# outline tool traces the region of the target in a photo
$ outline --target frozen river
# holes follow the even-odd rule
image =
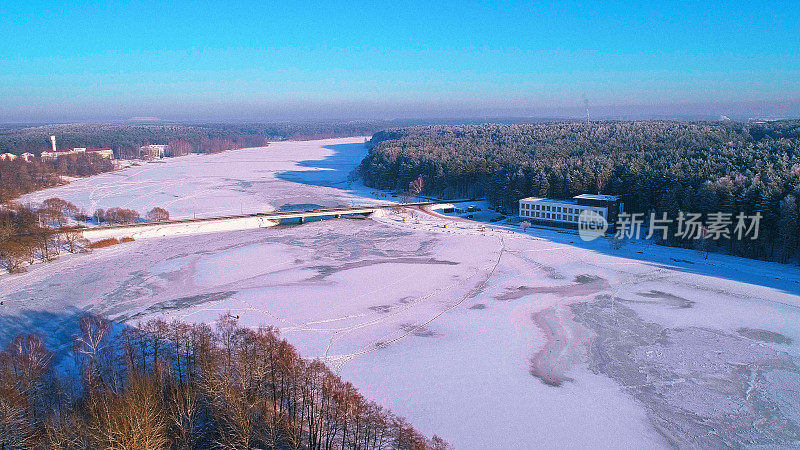
[[[800,345],[800,273],[793,267],[717,255],[704,259],[693,251],[631,244],[614,251],[603,238],[587,244],[568,233],[481,226],[465,222],[453,223],[421,213],[402,212],[365,220],[340,220],[226,233],[147,239],[79,255],[67,256],[21,275],[0,277],[2,339],[32,327],[48,334],[53,347],[67,341],[75,316],[86,310],[129,324],[151,317],[211,322],[224,311],[240,315],[245,325],[273,325],[306,356],[323,359],[370,398],[404,416],[425,433],[440,435],[458,448],[625,447],[794,446],[800,441]],[[335,140],[275,143],[264,149],[246,149],[216,155],[179,158],[94,177],[28,196],[31,202],[58,195],[87,209],[123,206],[143,210],[162,205],[178,216],[276,209],[296,204],[332,205],[370,202],[371,191],[347,179],[365,153],[363,138]]]
[[[208,155],[193,155],[157,160],[120,170],[74,181],[66,185],[25,195],[18,200],[23,203],[38,203],[49,197],[59,197],[74,203],[90,214],[98,208],[122,207],[137,210],[143,215],[156,205],[167,209],[173,218],[201,217],[269,211],[298,204],[321,204],[325,206],[347,205],[354,201],[365,203],[366,188],[347,180],[350,173],[360,162],[366,153],[363,137],[310,141],[287,141],[271,143],[268,148],[249,148]]]

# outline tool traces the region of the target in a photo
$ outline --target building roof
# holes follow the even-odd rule
[[[80,151],[89,152],[102,152],[113,151],[109,148],[87,148],[77,147],[70,149],[58,149],[55,151],[44,151],[40,154],[47,155],[54,155],[71,154],[80,153]]]
[[[577,202],[571,199],[554,199],[538,197],[528,197],[519,200],[522,201],[527,201],[544,202],[565,204],[573,204]]]
[[[619,200],[619,197],[610,195],[592,194],[583,194],[572,197],[572,199],[556,199],[537,197],[528,197],[519,200],[522,201],[547,202],[564,204],[565,203],[575,203],[579,200],[587,200],[610,201],[615,201]]]
[[[619,200],[619,197],[610,195],[592,194],[582,194],[572,198],[577,199],[596,200],[605,201],[615,201]]]

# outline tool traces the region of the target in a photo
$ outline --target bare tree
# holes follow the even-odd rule
[[[428,441],[408,423],[364,398],[352,385],[341,380],[321,362],[305,360],[272,328],[253,330],[238,327],[237,318],[228,314],[221,317],[215,329],[204,324],[192,325],[154,320],[112,335],[108,322],[93,316],[82,317],[73,348],[83,373],[73,395],[50,369],[51,355],[36,337],[22,336],[0,353],[0,448],[114,448],[118,449],[197,448],[306,448],[315,450],[345,448],[376,449],[445,449],[447,444],[438,437]]]
[[[159,386],[152,378],[138,374],[132,374],[129,379],[128,388],[120,393],[107,390],[90,398],[89,408],[89,431],[92,447],[104,448],[156,450],[168,447],[170,442],[167,433],[167,420],[160,397]]]
[[[421,175],[419,177],[411,181],[406,192],[402,194],[402,199],[403,203],[408,203],[415,199],[423,190],[424,186],[424,181]]]
[[[48,373],[52,354],[46,349],[42,340],[36,335],[26,335],[15,338],[0,355],[0,448],[34,448],[35,429],[41,426],[44,421],[43,388],[43,378]]]
[[[73,345],[73,351],[77,359],[83,370],[83,379],[87,387],[91,389],[95,388],[104,381],[102,376],[104,353],[106,353],[108,344],[107,340],[110,329],[110,324],[105,320],[99,317],[92,315],[85,315],[79,319],[80,331],[80,335],[75,337]]]
[[[112,207],[105,211],[105,221],[112,223],[121,224],[132,223],[136,222],[139,218],[139,213],[133,210],[117,207]]]
[[[87,239],[83,238],[82,230],[78,228],[74,227],[63,227],[60,234],[63,238],[69,252],[74,253],[80,249],[88,246],[89,242]]]
[[[79,213],[79,209],[72,203],[59,198],[55,197],[53,198],[49,198],[43,201],[40,211],[43,215],[56,222],[61,226],[65,225],[66,218],[75,216]]]
[[[30,255],[32,246],[32,238],[28,237],[20,237],[0,239],[0,260],[5,266],[9,273],[17,273],[25,271],[23,265]]]
[[[167,221],[170,217],[169,213],[166,209],[159,207],[155,207],[149,211],[146,216],[149,221],[156,222]]]

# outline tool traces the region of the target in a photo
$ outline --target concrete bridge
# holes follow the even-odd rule
[[[380,209],[393,208],[414,207],[447,203],[456,203],[476,201],[468,199],[459,200],[433,201],[351,206],[330,207],[307,210],[283,211],[199,218],[178,219],[159,222],[146,222],[130,224],[110,225],[72,229],[70,233],[80,233],[81,237],[94,241],[102,239],[128,237],[139,238],[186,234],[239,230],[271,227],[288,220],[297,220],[301,223],[308,219],[315,218],[340,218],[344,216],[363,215],[369,215]],[[59,233],[58,229],[53,232]]]

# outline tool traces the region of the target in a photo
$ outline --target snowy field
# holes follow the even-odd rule
[[[66,345],[76,315],[88,310],[130,324],[152,317],[211,322],[224,311],[239,315],[244,325],[273,325],[306,356],[321,358],[369,397],[409,419],[421,431],[442,436],[459,448],[576,448],[749,447],[781,448],[800,444],[800,272],[794,267],[712,254],[706,261],[698,252],[631,243],[615,251],[604,238],[587,244],[572,233],[534,229],[522,234],[517,228],[449,220],[413,210],[364,220],[338,220],[224,233],[145,239],[32,267],[27,274],[0,277],[2,339],[33,327],[49,334],[51,346]],[[88,179],[34,195],[39,199],[59,195],[85,207],[127,206],[143,210],[158,204],[191,215],[189,205],[203,205],[203,214],[219,214],[231,198],[255,208],[276,209],[288,204],[366,203],[369,190],[345,182],[363,154],[362,139],[275,143],[269,147],[149,165]],[[134,190],[128,194],[108,177],[126,180]],[[202,191],[211,192],[215,201],[201,201]]]

